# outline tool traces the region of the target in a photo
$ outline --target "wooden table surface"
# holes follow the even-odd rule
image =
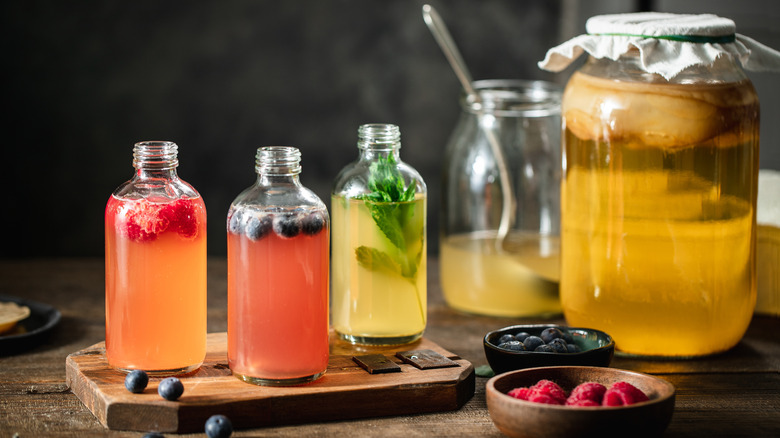
[[[61,310],[62,320],[44,344],[15,355],[0,355],[0,437],[83,436],[141,437],[143,433],[106,430],[65,384],[65,360],[67,355],[104,340],[104,276],[102,259],[32,259],[28,260],[0,260],[0,293],[49,304]],[[714,357],[683,361],[647,361],[616,356],[611,366],[662,376],[676,386],[677,395],[675,412],[665,437],[764,437],[780,437],[780,318],[755,316],[743,341],[730,351]],[[397,417],[377,418],[236,431],[233,436],[404,436],[502,436],[489,417],[485,400],[485,378],[477,377],[475,395],[458,411]],[[481,342],[486,331],[517,323],[563,323],[563,320],[509,319],[466,315],[448,308],[441,295],[437,259],[429,260],[429,322],[425,337],[469,361],[476,367],[486,364]],[[226,260],[212,257],[209,262],[208,332],[226,331]]]

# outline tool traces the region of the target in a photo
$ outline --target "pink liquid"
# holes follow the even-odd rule
[[[267,385],[300,383],[316,379],[324,373],[328,364],[328,302],[329,268],[329,233],[327,225],[314,235],[301,233],[291,238],[283,238],[272,231],[255,242],[242,234],[228,233],[228,360],[230,368],[237,377],[252,383]]]

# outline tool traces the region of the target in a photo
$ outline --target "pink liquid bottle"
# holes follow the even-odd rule
[[[109,365],[121,370],[141,369],[152,375],[184,374],[199,368],[204,359],[206,347],[207,293],[206,212],[204,202],[196,190],[177,176],[177,144],[169,142],[141,142],[135,144],[133,164],[136,170],[135,175],[115,190],[108,201],[105,213],[106,313],[106,354]]]
[[[256,157],[257,181],[233,201],[227,217],[228,253],[228,362],[232,373],[240,379],[253,384],[268,386],[294,385],[316,380],[326,372],[329,357],[328,308],[329,292],[329,216],[325,205],[315,194],[300,183],[300,151],[293,147],[276,146],[259,148]]]

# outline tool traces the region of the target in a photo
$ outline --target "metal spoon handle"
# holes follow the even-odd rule
[[[425,4],[422,8],[423,19],[448,60],[467,94],[477,100],[479,97],[472,85],[473,80],[463,59],[446,26],[440,16],[432,6]]]

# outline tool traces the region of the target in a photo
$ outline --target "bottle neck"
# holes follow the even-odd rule
[[[147,141],[135,143],[133,151],[133,165],[136,169],[136,177],[146,179],[172,179],[177,177],[176,169],[179,163],[177,157],[178,151],[178,147],[175,143],[166,141]]]
[[[361,160],[373,160],[377,158],[384,158],[392,156],[396,162],[400,160],[400,150],[401,146],[400,135],[400,130],[398,126],[389,124],[367,124],[359,127],[358,132],[358,146]]]
[[[270,146],[270,147],[257,148],[255,170],[258,176],[258,183],[263,185],[278,184],[289,184],[300,185],[299,175],[302,169],[300,163],[301,155],[299,150],[295,147],[281,146]]]

